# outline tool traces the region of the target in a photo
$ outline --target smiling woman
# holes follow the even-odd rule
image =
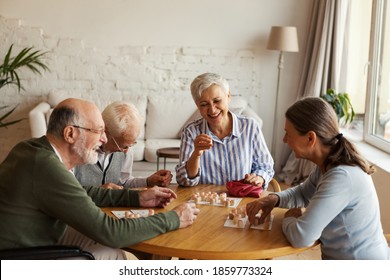
[[[184,128],[181,139],[179,164],[176,168],[176,179],[179,184],[187,186],[194,186],[198,184],[211,184],[224,185],[228,182],[242,180],[246,183],[262,187],[266,189],[273,176],[273,160],[268,150],[259,124],[253,119],[237,115],[228,109],[231,98],[228,82],[220,75],[213,73],[204,73],[195,78],[191,84],[191,93],[194,100],[202,117],[190,123]]]

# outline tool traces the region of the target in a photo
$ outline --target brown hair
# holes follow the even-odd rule
[[[369,164],[359,153],[353,144],[339,132],[338,118],[334,110],[327,102],[320,98],[316,97],[307,97],[296,102],[287,110],[285,116],[293,125],[296,130],[302,135],[303,135],[311,131],[315,132],[323,145],[331,146],[330,152],[324,163],[325,170],[340,165],[358,166],[369,175],[375,172],[374,167]]]

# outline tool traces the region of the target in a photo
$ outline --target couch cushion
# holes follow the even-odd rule
[[[137,139],[137,144],[133,147],[132,148],[134,151],[134,156],[133,161],[140,161],[144,160],[144,156],[145,142],[143,139]]]
[[[146,139],[176,139],[180,129],[191,115],[197,110],[196,106],[191,96],[171,95],[167,96],[150,96],[148,99],[148,105],[146,121]]]
[[[143,119],[143,123],[141,127],[140,135],[139,135],[138,139],[145,139],[145,128],[146,114],[147,108],[146,110],[147,102],[147,97],[144,95],[124,95],[122,99],[120,101],[126,102],[130,102],[131,103],[137,108]],[[117,100],[115,100],[110,101],[113,102]]]

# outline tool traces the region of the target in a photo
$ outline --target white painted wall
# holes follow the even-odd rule
[[[196,47],[241,47],[257,41],[257,39],[266,35],[271,25],[296,24],[304,26],[310,0],[279,0],[275,1],[255,0],[203,0],[197,1],[189,0],[77,0],[58,1],[46,0],[0,0],[0,12],[3,16],[11,18],[21,18],[27,25],[41,27],[46,33],[63,37],[84,39],[88,45],[101,49],[125,45],[156,45],[163,46],[182,45]],[[301,8],[295,10],[296,5]]]
[[[4,54],[10,44],[14,43],[17,49],[28,46],[50,51],[48,63],[52,71],[40,77],[27,74],[23,76],[26,91],[18,94],[14,88],[2,89],[0,96],[0,105],[19,105],[14,118],[27,117],[28,111],[52,90],[66,90],[84,97],[95,96],[96,101],[108,94],[117,95],[143,92],[157,94],[181,93],[189,95],[189,84],[196,75],[208,71],[218,72],[229,80],[233,93],[245,96],[264,121],[263,133],[269,146],[271,145],[273,126],[273,112],[275,97],[278,53],[265,48],[269,31],[272,25],[297,25],[300,44],[303,51],[309,12],[312,0],[279,0],[275,1],[257,0],[203,0],[199,1],[179,0],[82,0],[53,1],[49,0],[0,0],[1,23],[0,28],[0,54]],[[285,108],[294,101],[304,52],[286,55],[282,79],[279,111],[283,113]],[[4,158],[14,143],[29,137],[28,121],[10,127],[0,134],[0,161]],[[278,130],[282,133],[284,121],[279,121]]]

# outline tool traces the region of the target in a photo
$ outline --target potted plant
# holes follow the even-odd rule
[[[21,68],[25,68],[30,69],[33,73],[41,74],[41,70],[49,70],[48,66],[42,61],[43,56],[47,53],[37,50],[35,50],[31,47],[22,49],[16,56],[12,57],[12,51],[13,45],[11,45],[0,66],[0,89],[7,85],[16,85],[19,92],[23,88],[18,72]],[[2,115],[0,115],[0,127],[4,127],[21,121],[23,119],[7,122],[4,120],[16,109],[16,105],[14,108]],[[0,110],[6,109],[9,106],[0,106]]]
[[[334,89],[328,89],[325,95],[320,96],[331,105],[335,111],[338,117],[340,124],[343,126],[347,125],[347,124],[352,122],[355,116],[355,112],[351,103],[348,93],[336,93]]]

